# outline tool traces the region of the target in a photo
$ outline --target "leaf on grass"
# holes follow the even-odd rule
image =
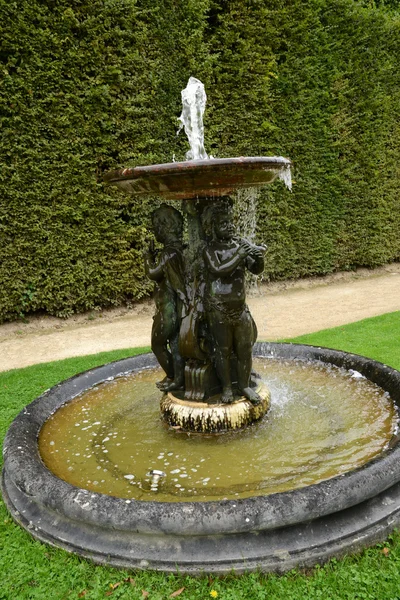
[[[78,595],[78,598],[82,598],[87,594],[87,590],[86,589],[82,590]]]
[[[185,589],[185,587],[183,587],[170,594],[169,598],[174,598],[180,595]]]
[[[142,596],[143,598],[147,598],[149,596],[149,592],[145,591],[147,590],[142,590]]]
[[[133,577],[129,577],[125,579],[124,578],[124,582],[129,583],[133,586],[137,585],[136,584],[135,579],[131,578]]]
[[[110,586],[111,590],[105,593],[107,594],[104,595],[109,596],[114,592],[114,590],[117,588],[121,585],[121,582],[116,582],[118,583],[112,584],[110,582]]]
[[[389,548],[385,547],[382,550],[382,554],[385,554],[383,555],[388,556],[390,552]]]

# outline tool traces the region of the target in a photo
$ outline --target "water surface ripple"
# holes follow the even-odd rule
[[[184,433],[168,428],[160,418],[159,409],[160,393],[154,385],[161,375],[159,370],[150,369],[103,383],[85,392],[58,410],[43,426],[39,441],[41,455],[47,467],[59,477],[76,486],[106,494],[129,499],[168,501],[199,501],[242,498],[286,491],[310,485],[354,469],[378,455],[388,444],[397,427],[397,413],[387,393],[357,373],[322,364],[257,358],[254,366],[271,390],[272,402],[270,411],[261,421],[242,431],[208,436]],[[165,473],[157,492],[151,491],[148,471],[158,469]]]

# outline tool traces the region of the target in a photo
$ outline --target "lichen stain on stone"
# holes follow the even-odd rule
[[[258,420],[266,414],[270,406],[270,393],[265,384],[259,384],[257,391],[262,399],[261,404],[255,405],[243,397],[230,404],[209,404],[198,402],[193,402],[180,399],[170,393],[163,395],[160,405],[162,416],[169,425],[180,428],[185,431],[207,433],[216,433],[231,430],[240,429]]]

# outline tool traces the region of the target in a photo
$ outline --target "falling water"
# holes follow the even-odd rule
[[[244,188],[237,191],[235,195],[235,204],[234,208],[237,231],[238,235],[247,239],[252,242],[254,242],[257,223],[257,203],[259,192],[256,188]]]
[[[290,166],[289,166],[282,168],[279,172],[278,177],[285,185],[289,190],[290,191],[292,191],[292,186],[291,171]]]
[[[194,77],[190,77],[186,88],[181,92],[182,100],[182,112],[179,118],[181,122],[177,135],[184,129],[189,141],[190,149],[186,154],[186,160],[203,160],[209,158],[205,150],[204,143],[204,135],[203,116],[207,99],[203,83]]]
[[[259,194],[259,190],[255,188],[245,188],[243,189],[239,189],[235,194],[234,213],[237,232],[238,236],[249,240],[254,244],[257,224],[257,207]],[[259,277],[247,271],[246,276],[246,288],[248,292],[255,293],[258,289],[257,283]]]

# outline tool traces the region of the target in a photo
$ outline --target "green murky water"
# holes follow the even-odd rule
[[[59,477],[78,487],[128,499],[178,501],[233,499],[285,491],[313,484],[353,469],[372,459],[386,447],[397,427],[397,413],[388,395],[380,388],[354,373],[314,363],[257,359],[254,366],[271,390],[272,402],[270,411],[261,421],[243,431],[208,436],[182,433],[169,428],[160,420],[159,409],[160,393],[154,385],[161,376],[160,370],[145,370],[138,374],[121,377],[92,388],[57,411],[43,426],[39,441],[40,451],[46,466]],[[148,471],[158,469],[165,473],[157,492],[151,491]]]

